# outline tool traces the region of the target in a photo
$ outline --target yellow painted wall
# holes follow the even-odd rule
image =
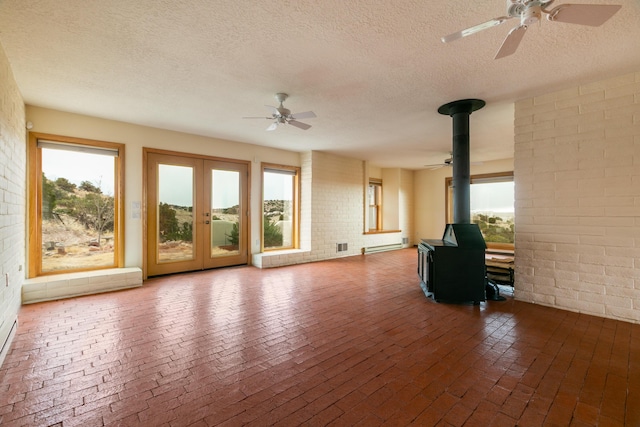
[[[255,240],[260,234],[260,161],[295,166],[300,166],[300,153],[253,145],[142,126],[32,106],[26,106],[26,120],[33,124],[32,132],[44,133],[121,143],[125,144],[125,267],[142,267],[142,240],[143,236],[142,219],[131,218],[131,203],[142,201],[143,147],[251,161],[251,246],[252,253],[259,252],[260,246]]]

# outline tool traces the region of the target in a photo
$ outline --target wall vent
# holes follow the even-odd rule
[[[348,244],[346,243],[338,243],[337,246],[337,252],[343,252],[348,250]]]
[[[409,243],[409,238],[407,237],[403,237],[402,240],[402,245],[408,245]]]

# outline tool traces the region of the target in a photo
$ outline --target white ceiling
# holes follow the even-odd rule
[[[505,0],[468,1],[384,0],[234,0],[0,0],[0,40],[11,64],[16,81],[27,104],[190,133],[298,151],[321,150],[368,160],[377,166],[419,169],[425,164],[442,162],[451,148],[451,118],[437,114],[438,106],[457,99],[480,98],[488,105],[471,116],[471,161],[483,161],[513,157],[513,102],[518,99],[604,78],[640,70],[640,0],[575,0],[571,3],[622,4],[622,9],[600,28],[545,21],[530,27],[516,54],[499,60],[492,59],[509,30],[519,24],[516,19],[453,43],[443,44],[439,37],[505,14]],[[294,113],[313,109],[318,118],[301,120],[313,126],[307,131],[287,125],[267,133],[268,120],[242,120],[242,116],[270,115],[264,105],[276,105],[275,92],[291,94],[285,105]]]

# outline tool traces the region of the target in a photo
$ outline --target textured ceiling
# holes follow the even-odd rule
[[[516,19],[453,43],[443,44],[439,37],[505,14],[504,0],[468,1],[383,0],[230,1],[208,0],[0,0],[0,41],[9,59],[16,80],[27,104],[190,133],[298,151],[321,150],[368,160],[379,166],[417,169],[445,159],[451,146],[451,119],[436,112],[439,105],[462,98],[481,98],[488,105],[471,116],[471,161],[485,161],[513,156],[513,101],[572,85],[640,70],[640,0],[571,1],[575,3],[622,4],[621,11],[599,28],[545,21],[530,27],[516,54],[499,60],[492,59],[509,30],[519,24]],[[275,92],[289,92],[285,106],[294,112],[313,110],[318,118],[301,120],[314,126],[306,131],[288,125],[267,133],[268,120],[242,120],[243,116],[269,115],[264,105],[276,105]]]

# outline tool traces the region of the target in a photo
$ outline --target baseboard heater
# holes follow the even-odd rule
[[[17,329],[17,318],[12,323],[12,324],[6,335],[2,341],[1,340],[2,344],[0,348],[0,367],[9,351],[10,346]]]
[[[366,247],[362,248],[362,254],[367,254],[387,251],[394,250],[402,249],[403,247],[402,243],[394,243],[392,244],[381,245]]]

